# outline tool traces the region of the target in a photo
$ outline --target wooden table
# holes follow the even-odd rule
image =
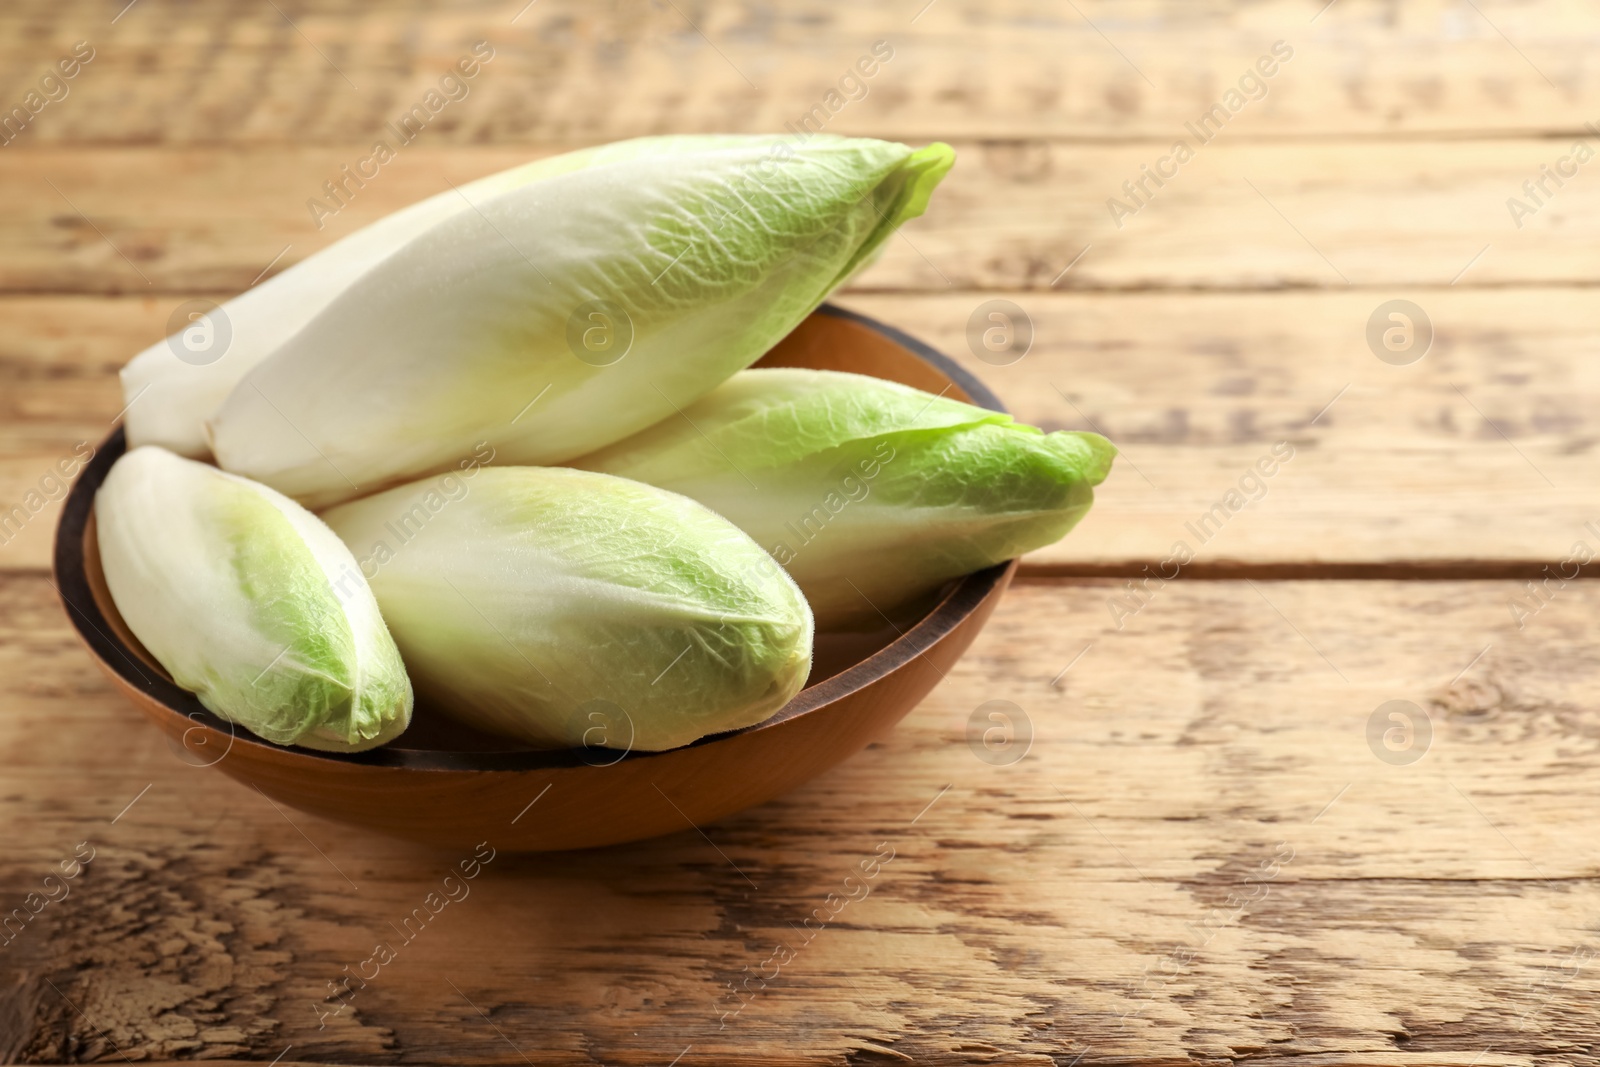
[[[371,955],[460,858],[357,835],[186,764],[114,694],[73,640],[47,571],[56,504],[43,507],[0,552],[0,914],[51,884],[69,886],[0,951],[0,1061],[218,1059],[321,1063],[981,1063],[1538,1064],[1600,1062],[1600,849],[1593,831],[1600,794],[1600,592],[1572,574],[1600,549],[1597,162],[1532,197],[1523,186],[1598,136],[1600,14],[1558,0],[1121,0],[744,4],[689,0],[661,4],[252,2],[25,0],[0,8],[6,110],[82,40],[94,56],[0,156],[0,503],[58,494],[48,468],[106,433],[123,405],[114,374],[186,298],[232,294],[386,212],[459,181],[574,145],[652,132],[781,130],[807,113],[878,40],[894,52],[828,130],[956,145],[960,159],[933,206],[840,301],[919,334],[977,371],[1026,421],[1106,432],[1125,452],[1091,517],[1063,544],[1038,552],[969,656],[891,736],[803,790],[698,832],[595,853],[492,858],[478,879],[347,1004],[327,997],[330,982]],[[470,89],[319,230],[305,202],[482,39],[495,50]],[[1426,356],[1405,366],[1379,360],[1365,338],[1373,312],[1399,298],[1422,307],[1434,332]],[[990,299],[1018,304],[1033,325],[1032,349],[1005,366],[979,360],[966,342],[969,321]],[[1280,40],[1293,52],[1207,143],[1187,131]],[[988,701],[1010,701],[1020,733],[999,751],[968,743]],[[838,906],[846,873],[893,850],[865,896]],[[1145,164],[1177,173],[1132,204],[1122,188]],[[70,883],[43,881],[76,853],[94,857]],[[1269,479],[1249,474],[1274,448],[1293,451]],[[834,914],[810,941],[796,927],[819,906]],[[1163,163],[1183,137],[1194,158]]]

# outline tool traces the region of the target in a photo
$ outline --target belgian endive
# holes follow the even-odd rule
[[[795,577],[822,626],[875,618],[948,580],[1054,542],[1067,533],[1091,507],[1094,489],[1108,474],[1116,450],[1100,435],[1076,432],[1044,433],[1002,414],[872,377],[803,369],[763,369],[741,372],[675,417],[578,461],[573,465],[641,481],[697,499],[747,532]]]
[[[452,466],[486,438],[507,464],[554,464],[596,450],[672,414],[763,354],[878,249],[899,224],[922,213],[933,189],[954,161],[949,146],[910,147],[884,141],[817,135],[797,145],[785,137],[662,137],[597,148],[555,173],[529,169],[521,184],[479,196],[349,277],[317,313],[244,376],[209,422],[212,446],[221,466],[267,483],[314,507]]]
[[[102,567],[113,602],[135,636],[176,681],[215,714],[270,741],[330,751],[358,751],[385,743],[407,728],[412,710],[412,689],[398,651],[349,550],[327,526],[297,503],[266,487],[151,445],[130,450],[115,463],[96,495],[95,512]]]
[[[473,210],[472,204],[533,180],[581,167],[595,150],[585,150],[527,164],[438,194],[378,220],[207,312],[193,307],[173,336],[147,347],[120,371],[126,411],[124,420],[129,447],[152,443],[193,458],[211,454],[204,426],[244,375],[303,328],[349,286],[402,245],[449,217]]]
[[[475,726],[544,747],[661,750],[769,718],[802,687],[810,667],[812,615],[792,579],[743,532],[693,500],[628,480],[564,468],[484,467],[467,479],[452,472],[331,508],[323,517],[358,556],[422,697]]]

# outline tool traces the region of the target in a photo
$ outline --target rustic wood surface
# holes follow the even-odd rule
[[[1600,595],[1588,582],[1568,590],[1518,634],[1505,621],[1512,582],[1177,582],[1119,632],[1107,627],[1106,581],[1022,584],[945,683],[880,745],[781,800],[704,829],[621,849],[519,858],[503,854],[323,1030],[325,983],[367,958],[461,857],[377,839],[274,806],[216,773],[189,766],[86,667],[43,575],[4,577],[6,674],[33,679],[12,691],[4,719],[6,892],[18,900],[82,840],[97,850],[85,876],[12,945],[0,1017],[24,1020],[5,1052],[27,1058],[214,1055],[338,1062],[488,1061],[668,1063],[688,1046],[705,1059],[870,1060],[875,1047],[928,1062],[1222,1061],[1374,1063],[1587,1062],[1595,1040],[1597,864],[1591,821],[1600,790],[1600,733],[1593,716]],[[1012,765],[983,763],[966,741],[970,716],[991,700],[1011,701],[1031,725],[1032,748]],[[1389,699],[1413,701],[1432,728],[1427,753],[1408,766],[1375,757],[1368,719]],[[808,945],[800,926],[884,841],[895,857]],[[775,977],[768,960],[781,942],[796,953]]]
[[[1591,282],[1592,244],[1575,221],[1600,211],[1600,183],[1574,179],[1518,229],[1505,201],[1570,150],[1571,139],[1254,141],[1223,132],[1119,228],[1106,205],[1112,196],[1132,205],[1121,185],[1169,153],[1170,138],[1111,144],[1044,141],[987,142],[949,137],[960,161],[939,188],[940,208],[909,224],[855,290],[1154,290],[1371,289],[1373,306],[1392,291],[1458,286],[1581,286]],[[458,147],[423,143],[426,131],[318,230],[305,203],[371,146],[64,148],[28,145],[0,176],[0,292],[95,292],[162,296],[169,306],[196,292],[230,293],[399,207],[456,184],[575,145]]]
[[[1600,552],[1600,369],[1595,365],[1598,179],[1586,165],[1518,226],[1506,203],[1582,140],[1600,149],[1600,12],[1559,0],[1108,0],[756,5],[707,0],[596,4],[25,0],[0,7],[0,113],[82,40],[95,56],[0,157],[0,506],[55,493],[48,468],[105,435],[123,407],[115,372],[190,296],[231,294],[402,204],[512,163],[591,142],[657,132],[783,130],[880,39],[895,53],[828,130],[956,145],[960,161],[932,205],[838,301],[920,335],[980,375],[1022,418],[1048,428],[1100,428],[1124,451],[1090,518],[1063,543],[1036,553],[979,641],[920,708],[879,744],[787,797],[698,831],[593,853],[495,858],[410,941],[398,929],[459,860],[286,810],[174,751],[101,678],[74,640],[48,575],[53,503],[0,546],[0,917],[83,854],[94,859],[0,951],[0,1062],[251,1060],[291,1063],[1186,1063],[1476,1065],[1600,1063],[1597,659],[1600,593],[1586,580],[1526,586]],[[496,53],[460,99],[320,231],[304,202],[480,40]],[[1279,39],[1295,53],[1224,131],[1119,228],[1106,205]],[[1364,337],[1375,308],[1398,297],[1424,307],[1436,334],[1426,357],[1405,367],[1377,360]],[[993,299],[1020,307],[1035,339],[1015,362],[979,358],[968,324]],[[1202,540],[1190,531],[1280,441],[1295,450],[1254,501]],[[343,1006],[327,987],[381,940],[400,948]],[[1181,540],[1195,551],[1175,582],[1149,581]],[[983,746],[997,708],[1017,727],[1009,745]]]

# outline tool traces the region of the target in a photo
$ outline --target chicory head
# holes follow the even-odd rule
[[[323,517],[357,555],[421,694],[447,712],[478,727],[542,747],[664,749],[767,719],[801,689],[809,669],[814,622],[793,581],[745,534],[695,501],[624,479],[563,468],[485,467],[468,477],[452,474],[423,480],[331,508]]]
[[[556,464],[612,443],[672,414],[766,352],[881,245],[901,222],[920,214],[954,156],[945,144],[919,149],[883,141],[818,135],[797,145],[782,137],[662,137],[591,149],[582,166],[476,198],[349,278],[321,310],[242,378],[208,424],[220,465],[264,482],[319,507],[454,465],[478,440],[489,439],[505,464]]]
[[[579,467],[642,481],[698,500],[746,531],[795,577],[822,627],[875,618],[951,579],[1055,542],[1090,510],[1094,487],[1106,478],[1116,450],[1098,434],[1065,431],[1046,434],[1006,415],[876,378],[829,371],[779,368],[743,371],[675,417],[573,463]]]
[[[217,715],[275,743],[333,751],[358,751],[385,743],[407,728],[412,710],[412,690],[402,661],[373,597],[343,543],[313,514],[271,489],[150,445],[119,457],[96,495],[95,512],[102,566],[112,599],[132,632],[174,679]]]

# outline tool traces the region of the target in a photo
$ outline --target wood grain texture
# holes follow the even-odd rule
[[[1296,52],[1249,118],[1252,134],[1271,137],[1577,131],[1594,115],[1600,15],[1558,0],[1500,3],[1273,0],[1243,6],[1219,0],[1083,0],[1071,5],[965,0],[878,0],[863,4],[714,2],[558,4],[510,0],[435,6],[331,0],[270,5],[140,1],[112,25],[104,2],[27,0],[0,11],[0,60],[7,72],[4,100],[20,99],[49,63],[84,38],[98,51],[66,99],[42,112],[26,136],[42,142],[184,143],[360,142],[414,103],[478,40],[490,41],[496,54],[464,98],[443,111],[429,137],[452,144],[618,138],[659,132],[772,130],[799,119],[879,40],[891,43],[895,56],[828,125],[857,136],[1160,139],[1211,106],[1278,39]]]
[[[1600,594],[1587,582],[1565,591],[1519,633],[1505,622],[1510,583],[1175,583],[1119,632],[1107,626],[1108,583],[1026,583],[1014,589],[972,651],[889,739],[783,799],[696,832],[606,851],[520,858],[501,852],[407,943],[395,928],[462,857],[390,843],[272,805],[217,773],[185,765],[85,664],[42,577],[0,577],[6,675],[31,679],[0,696],[0,804],[9,831],[0,888],[10,909],[82,840],[97,851],[68,898],[47,906],[11,944],[0,1017],[23,1020],[0,1051],[32,1060],[244,1056],[325,1062],[667,1063],[680,1062],[1056,1062],[1439,1063],[1593,1063],[1600,864],[1588,830],[1600,791],[1591,636],[1600,619]],[[1369,719],[1392,699],[1414,701],[1432,739],[1384,760]],[[336,1017],[325,985],[382,941],[397,953]],[[981,707],[999,699],[1033,738],[1023,757],[1018,741],[984,749]],[[838,912],[808,941],[800,925],[818,907]],[[779,943],[795,954],[779,967],[768,962]],[[861,862],[894,853],[863,881]]]
[[[1581,170],[1530,216],[1512,218],[1507,199],[1527,197],[1522,185],[1572,151],[1570,140],[1254,142],[1225,131],[1188,161],[1166,185],[1135,201],[1122,187],[1169,155],[1171,143],[1084,144],[951,139],[959,157],[925,217],[912,221],[853,286],[865,290],[1225,290],[1374,288],[1382,292],[1419,286],[1591,285],[1595,271],[1593,219],[1600,213],[1600,181],[1585,181]],[[401,206],[564,147],[446,147],[417,139],[360,189],[351,184],[338,214],[318,220],[306,204],[314,197],[331,206],[323,185],[370,153],[369,141],[324,147],[34,148],[7,157],[0,169],[0,292],[233,293]],[[1138,212],[1114,219],[1107,202],[1114,198]]]
[[[1105,567],[1133,573],[1170,557],[1176,541],[1188,542],[1199,565],[1437,565],[1468,560],[1515,562],[1531,577],[1584,538],[1600,553],[1600,535],[1584,532],[1600,515],[1591,490],[1600,474],[1600,370],[1589,357],[1600,321],[1591,294],[1585,289],[1469,290],[1442,287],[1403,290],[1430,314],[1437,334],[1431,352],[1408,368],[1384,364],[1365,346],[1364,327],[1386,293],[844,294],[841,302],[917,335],[954,358],[996,391],[1019,419],[1050,429],[1099,429],[1124,450],[1091,515],[1066,539],[1027,557],[1031,569]],[[99,442],[124,404],[114,374],[127,355],[160,338],[170,309],[186,297],[165,298],[15,297],[0,299],[10,330],[0,341],[0,505],[15,505],[82,442]],[[971,318],[991,299],[1008,299],[1033,323],[1033,347],[1015,363],[997,366],[979,359],[966,336]],[[1296,450],[1249,506],[1205,525],[1205,544],[1191,530],[1281,441]],[[0,548],[0,569],[46,566],[57,504],[51,503]]]
[[[676,1063],[1449,1065],[1600,1064],[1594,1019],[1600,927],[1594,582],[1523,583],[1600,540],[1595,484],[1595,179],[1586,166],[1517,226],[1506,201],[1594,132],[1600,12],[1562,0],[1073,0],[877,0],[864,4],[415,2],[24,0],[0,6],[0,116],[82,39],[96,56],[0,155],[0,509],[40,493],[16,537],[0,526],[0,1060],[21,1062]],[[174,749],[103,681],[72,637],[45,569],[55,515],[48,469],[103,436],[123,405],[114,374],[188,296],[232,294],[391,210],[458,182],[572,146],[649,133],[780,130],[805,116],[878,39],[895,52],[826,130],[956,146],[960,159],[934,204],[840,300],[955,355],[1027,422],[1106,431],[1125,453],[1089,519],[1063,543],[1036,554],[971,652],[889,738],[784,798],[699,831],[598,852],[495,858],[436,916],[426,899],[466,855],[418,850],[279,807]],[[305,204],[482,39],[495,50],[480,76],[321,230]],[[1280,38],[1295,56],[1120,228],[1107,205]],[[1429,355],[1408,368],[1380,364],[1362,337],[1371,312],[1391,297],[1417,301],[1438,329]],[[968,347],[968,323],[993,298],[1017,303],[1035,330],[1027,356],[993,366]],[[1202,546],[1189,532],[1281,440],[1295,455]],[[341,1010],[328,985],[382,941],[399,951]],[[96,852],[64,898],[31,915],[46,882],[82,841]],[[1144,581],[1180,540],[1197,550],[1175,582]],[[1409,750],[1399,723],[1376,710],[1390,699],[1415,702]],[[1332,581],[1339,574],[1473,577],[1468,581]],[[991,711],[1032,727],[1023,749]],[[1047,580],[1073,571],[1135,578]]]
[[[1013,363],[994,367],[968,341],[969,324],[991,295],[850,295],[844,303],[895,322],[915,323],[926,340],[959,359],[1001,396],[1018,418],[1049,429],[1097,429],[1123,450],[1089,517],[1066,540],[1027,557],[1033,567],[1120,566],[1173,558],[1176,543],[1187,543],[1201,564],[1312,564],[1521,560],[1540,566],[1564,558],[1581,538],[1600,556],[1600,508],[1591,494],[1600,472],[1590,414],[1600,401],[1600,373],[1588,356],[1599,321],[1587,290],[1462,290],[1439,287],[1402,290],[1433,320],[1434,346],[1417,364],[1397,367],[1378,360],[1364,338],[1369,319],[1390,293],[1174,294],[1013,294],[1012,301],[1033,324],[1034,347]],[[1264,479],[1251,472],[1285,443],[1294,453]]]

